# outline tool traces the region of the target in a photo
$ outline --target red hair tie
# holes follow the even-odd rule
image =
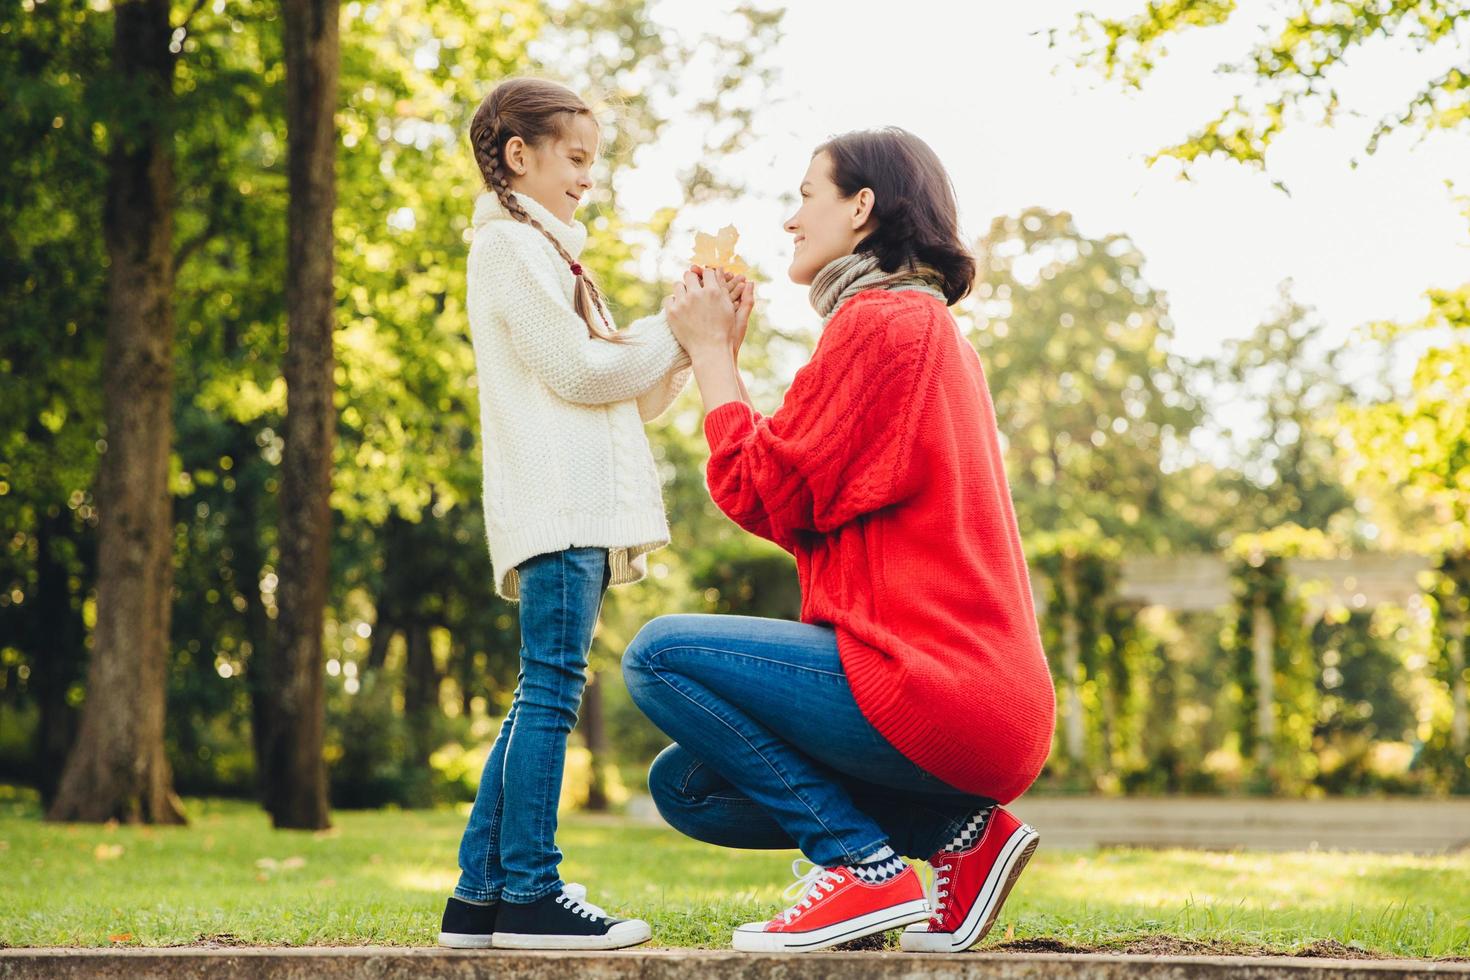
[[[570,270],[575,277],[581,277],[583,274],[583,269],[579,262],[572,262],[570,265]]]

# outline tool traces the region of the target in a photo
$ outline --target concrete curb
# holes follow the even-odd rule
[[[115,978],[131,980],[270,978],[274,980],[395,980],[411,978],[506,978],[510,980],[661,980],[694,976],[716,980],[804,980],[826,976],[916,980],[948,980],[980,978],[1152,978],[1156,980],[1313,980],[1350,975],[1369,980],[1403,980],[1422,977],[1470,976],[1470,963],[1405,960],[1324,959],[1300,957],[1215,957],[1026,953],[988,953],[924,955],[883,952],[845,952],[798,955],[737,953],[728,951],[658,949],[609,953],[484,952],[402,947],[190,947],[157,949],[0,949],[0,980],[30,980],[34,978]]]

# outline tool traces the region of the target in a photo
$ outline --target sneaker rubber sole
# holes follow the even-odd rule
[[[814,951],[927,919],[930,913],[927,900],[919,899],[869,913],[825,927],[805,932],[764,932],[765,923],[755,923],[741,927],[734,932],[732,942],[735,950],[750,952],[795,952]]]
[[[471,934],[440,932],[438,936],[438,945],[442,947],[461,949],[482,949],[491,948],[494,934]]]
[[[1022,824],[1012,834],[982,887],[975,903],[958,929],[951,933],[930,933],[926,928],[908,929],[900,937],[901,950],[913,952],[957,952],[966,950],[978,943],[988,934],[1013,886],[1039,845],[1039,834],[1029,825]]]
[[[627,920],[613,925],[606,934],[598,935],[525,934],[497,932],[493,934],[493,948],[531,950],[608,950],[635,946],[651,939],[651,930],[648,924],[641,920]]]

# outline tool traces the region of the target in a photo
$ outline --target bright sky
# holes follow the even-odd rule
[[[1470,280],[1470,226],[1445,183],[1459,177],[1459,194],[1470,194],[1470,134],[1395,135],[1371,158],[1360,152],[1379,117],[1400,108],[1424,81],[1444,71],[1470,43],[1470,32],[1426,54],[1386,43],[1357,54],[1338,81],[1345,108],[1360,113],[1329,130],[1309,123],[1288,128],[1268,157],[1268,176],[1225,161],[1203,166],[1191,182],[1179,182],[1167,164],[1147,168],[1148,152],[1178,140],[1225,105],[1237,80],[1214,75],[1211,68],[1246,51],[1270,12],[1260,0],[1243,0],[1241,14],[1226,27],[1194,32],[1171,42],[1171,55],[1141,92],[1128,92],[1068,63],[1063,52],[1047,50],[1046,29],[1069,30],[1078,4],[1044,0],[1003,3],[845,0],[840,4],[792,0],[774,61],[780,70],[775,103],[760,115],[761,136],[740,162],[756,192],[748,199],[680,219],[685,236],[733,222],[741,232],[740,252],[773,280],[763,288],[767,317],[787,328],[816,327],[804,290],[785,279],[791,244],[781,227],[813,147],[826,136],[848,130],[896,123],[930,142],[955,178],[965,236],[978,239],[994,216],[1037,205],[1073,213],[1084,235],[1128,234],[1146,256],[1145,277],[1169,297],[1180,352],[1192,356],[1215,352],[1223,339],[1246,335],[1273,304],[1280,280],[1294,278],[1298,299],[1317,308],[1333,336],[1346,342],[1355,325],[1382,318],[1410,319],[1425,311],[1424,290]],[[678,200],[674,174],[698,151],[698,133],[674,125],[658,146],[642,151],[622,188],[623,203],[635,220]],[[681,31],[708,30],[731,0],[663,0],[656,16]],[[1142,7],[1143,0],[1087,4],[1100,13],[1124,13]],[[682,253],[659,260],[665,274],[679,267]],[[1273,177],[1289,185],[1290,198],[1271,186]]]

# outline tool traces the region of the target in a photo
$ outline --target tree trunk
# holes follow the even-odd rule
[[[321,829],[329,825],[324,757],[323,623],[329,571],[331,465],[335,419],[333,384],[335,145],[334,113],[337,101],[339,53],[339,0],[285,0],[283,10],[288,146],[288,254],[286,292],[288,344],[284,368],[287,396],[281,488],[278,653],[270,736],[268,808],[277,828]]]
[[[126,115],[112,131],[104,231],[109,259],[107,335],[102,373],[106,441],[98,476],[99,540],[96,624],[79,735],[66,763],[48,820],[184,823],[164,749],[166,671],[173,578],[171,502],[168,487],[173,382],[172,247],[173,170],[171,116],[173,65],[168,0],[126,0],[115,7],[114,62]]]
[[[1467,706],[1466,661],[1465,651],[1466,641],[1466,621],[1462,602],[1457,595],[1454,608],[1450,616],[1446,618],[1447,650],[1451,673],[1451,742],[1457,758],[1461,758],[1470,746],[1470,711]]]
[[[403,687],[404,695],[404,713],[409,735],[413,762],[421,767],[426,767],[432,752],[433,720],[439,709],[440,676],[434,661],[430,631],[426,623],[414,623],[405,630],[406,652]]]
[[[270,784],[269,763],[274,656],[273,624],[261,596],[260,583],[266,568],[266,557],[260,533],[269,519],[259,506],[267,501],[261,462],[247,462],[256,448],[256,429],[240,423],[231,423],[230,455],[236,461],[237,497],[239,506],[232,512],[234,518],[226,531],[233,579],[245,602],[243,617],[249,650],[245,654],[245,680],[250,699],[252,747],[255,761],[257,793],[263,804],[267,799],[267,788]]]
[[[1062,627],[1063,664],[1068,697],[1065,718],[1065,731],[1067,755],[1076,772],[1083,772],[1085,760],[1085,720],[1080,690],[1081,684],[1081,648],[1076,605],[1078,601],[1074,567],[1070,560],[1063,558],[1060,573],[1060,584],[1064,606]]]
[[[475,656],[465,643],[456,640],[451,643],[451,662],[454,675],[458,680],[461,716],[467,719],[471,717],[473,704],[473,692],[476,686],[474,672]]]
[[[586,810],[594,812],[605,812],[609,807],[604,768],[609,761],[609,750],[600,677],[597,671],[591,670],[584,690],[579,726],[590,754],[590,779]]]
[[[87,530],[74,522],[69,512],[58,506],[55,511],[40,514],[37,527],[36,610],[30,621],[28,648],[36,651],[31,682],[39,711],[33,760],[35,781],[44,807],[49,807],[55,799],[61,774],[76,735],[78,711],[67,700],[68,689],[81,677],[86,663],[86,628],[70,582],[71,572],[59,554],[61,540],[72,538],[86,568],[96,565],[88,556]],[[82,582],[93,582],[93,575],[83,571]]]
[[[1252,605],[1252,632],[1253,674],[1256,688],[1255,755],[1259,771],[1263,775],[1268,775],[1273,759],[1276,730],[1274,665],[1275,661],[1276,625],[1262,595],[1256,595]]]
[[[365,666],[367,673],[378,671],[385,666],[392,639],[410,617],[406,611],[412,604],[406,601],[405,596],[412,593],[416,584],[413,580],[411,569],[412,544],[409,540],[408,522],[391,510],[379,534],[380,549],[384,563],[381,581],[375,599],[375,619]]]

